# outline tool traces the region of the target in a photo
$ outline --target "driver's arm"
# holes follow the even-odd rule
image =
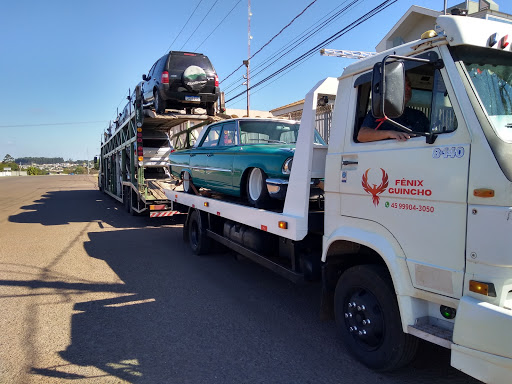
[[[404,132],[395,131],[389,130],[377,130],[367,127],[361,127],[358,133],[357,140],[360,142],[369,142],[390,139],[394,139],[400,141],[405,141],[410,139],[410,135]]]

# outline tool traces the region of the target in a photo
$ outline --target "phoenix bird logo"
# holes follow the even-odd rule
[[[388,176],[386,172],[381,167],[382,175],[382,183],[378,186],[374,183],[372,187],[368,182],[368,173],[370,169],[366,170],[362,177],[362,184],[363,188],[367,193],[372,195],[373,204],[377,207],[381,198],[378,195],[382,193],[387,189],[388,185]]]

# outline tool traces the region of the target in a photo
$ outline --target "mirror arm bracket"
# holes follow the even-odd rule
[[[433,134],[428,132],[418,132],[414,131],[407,127],[391,119],[387,118],[386,117],[386,121],[391,124],[403,131],[404,131],[413,135],[424,136],[426,137],[426,143],[429,144],[433,144],[437,138],[437,134]]]

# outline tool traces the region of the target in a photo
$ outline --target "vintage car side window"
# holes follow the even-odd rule
[[[205,136],[200,146],[201,147],[212,147],[217,145],[219,140],[220,135],[220,131],[222,127],[221,123],[216,125],[212,126],[211,126]]]
[[[406,108],[403,115],[393,120],[415,131],[426,132],[438,134],[452,132],[457,129],[457,121],[441,72],[431,64],[427,64],[414,67],[406,70],[406,81],[411,89],[410,93],[406,92]],[[369,75],[363,75],[359,78],[367,81],[363,82],[356,80],[358,87],[358,102],[356,110],[354,141],[357,141],[358,132],[361,127],[366,126],[373,129],[384,129],[401,131],[388,123],[379,125],[379,121],[373,118],[371,114],[371,87]]]
[[[238,143],[236,132],[236,124],[233,120],[233,122],[230,122],[223,124],[222,134],[221,135],[221,139],[219,143],[220,146],[228,146],[237,145]]]

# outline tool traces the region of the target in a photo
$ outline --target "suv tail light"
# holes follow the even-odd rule
[[[161,83],[165,84],[169,84],[169,75],[168,71],[163,71],[161,77]]]
[[[213,76],[215,77],[215,87],[218,87],[219,85],[219,79],[217,75]]]

